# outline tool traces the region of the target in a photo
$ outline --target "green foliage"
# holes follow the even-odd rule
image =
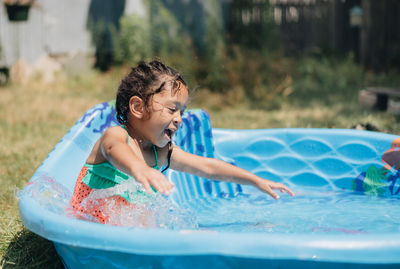
[[[172,15],[171,11],[166,8],[161,1],[149,0],[147,5],[148,13],[148,17],[141,17],[135,14],[127,15],[123,16],[120,21],[120,32],[113,28],[113,52],[115,64],[123,64],[134,65],[141,60],[159,58],[163,61],[179,70],[182,70],[185,76],[191,78],[194,72],[194,57],[192,42],[188,34],[182,27],[177,18]]]
[[[135,14],[132,14],[128,16],[123,16],[120,21],[120,29],[119,33],[115,28],[112,28],[113,42],[113,54],[115,63],[121,64],[125,62],[135,63],[143,59],[147,58],[151,55],[150,36],[150,30],[149,23],[146,19],[139,16]]]
[[[400,79],[399,72],[394,70],[390,70],[386,72],[376,73],[370,72],[366,72],[365,84],[369,86],[387,87],[398,88],[400,87]]]
[[[356,97],[355,93],[357,93],[364,84],[365,73],[361,67],[355,63],[351,57],[343,59],[323,57],[323,58],[307,57],[292,63],[295,63],[294,80],[294,93],[292,97],[300,101],[305,101],[306,105],[311,100],[324,100],[325,104],[327,105],[345,100],[353,99]]]
[[[205,44],[204,57],[201,58],[203,70],[202,74],[206,74],[204,82],[205,86],[215,91],[224,91],[227,82],[223,72],[223,64],[226,57],[225,54],[225,45],[223,23],[221,14],[222,14],[219,1],[215,0],[208,0],[205,4],[205,12],[206,16],[205,29],[205,37],[204,35]]]
[[[114,48],[114,56],[117,63],[127,63],[134,64],[140,60],[157,57],[162,58],[170,58],[174,56],[180,55],[184,57],[191,54],[188,48],[187,35],[177,20],[167,8],[163,5],[161,1],[150,0],[148,7],[148,16],[142,17],[135,14],[127,15],[123,16],[120,21],[120,31],[113,30]]]
[[[200,3],[201,10],[195,10],[189,5],[182,2],[180,6],[184,14],[179,16],[173,9],[173,5],[168,7],[160,0],[148,0],[148,19],[141,18],[136,15],[123,16],[121,20],[121,28],[119,32],[114,29],[113,36],[114,58],[117,64],[126,63],[133,65],[138,61],[144,59],[157,57],[181,70],[193,80],[201,81],[203,86],[218,91],[223,91],[226,87],[226,78],[223,73],[223,62],[225,59],[225,45],[223,23],[219,1],[215,0],[210,0]],[[192,31],[191,27],[185,23],[200,15],[204,16],[204,20],[199,20],[195,22],[205,27],[198,27],[204,30]]]
[[[150,23],[151,39],[152,53],[163,58],[168,57],[172,54],[176,55],[180,52],[186,50],[185,37],[185,33],[183,29],[179,23],[176,17],[174,17],[170,10],[169,10],[163,5],[161,1],[156,1],[152,0],[150,3]]]
[[[272,13],[271,4],[267,1],[253,1],[234,0],[230,1],[231,9],[234,9],[231,15],[233,18],[231,19],[229,35],[229,42],[240,46],[244,48],[249,48],[249,49],[273,51],[279,49],[281,42],[277,25],[275,23]],[[257,15],[258,19],[252,18],[252,15]],[[250,3],[256,4],[253,8]],[[244,21],[243,17],[248,17]]]
[[[226,32],[224,17],[224,5],[218,0],[197,1],[193,0],[184,1],[146,0],[148,15],[143,18],[136,15],[123,16],[120,22],[121,27],[119,32],[114,29],[114,58],[117,63],[133,65],[142,60],[157,58],[181,71],[191,87],[206,89],[213,93],[222,93],[233,100],[223,99],[221,106],[234,104],[236,102],[246,103],[253,108],[271,110],[279,109],[284,104],[301,107],[306,107],[316,103],[327,106],[338,104],[356,103],[357,94],[360,89],[366,86],[396,86],[400,84],[397,73],[377,75],[366,71],[356,63],[351,55],[347,57],[331,57],[320,54],[314,57],[294,58],[290,59],[282,57],[279,51],[280,40],[277,27],[274,23],[269,4],[264,2],[261,24],[251,22],[237,27],[235,36]],[[242,5],[241,1],[232,1],[238,5]]]
[[[168,9],[160,0],[150,0],[150,4],[149,8],[150,16],[151,46],[152,47],[151,56],[153,58],[160,58],[169,65],[180,71],[189,82],[189,84],[192,82],[195,75],[196,64],[194,60],[195,56],[193,41],[190,34],[178,19],[173,13],[173,10]]]

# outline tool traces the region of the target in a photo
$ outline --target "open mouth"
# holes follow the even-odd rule
[[[165,136],[169,139],[167,140],[170,140],[172,139],[173,131],[171,129],[165,129],[164,132]]]

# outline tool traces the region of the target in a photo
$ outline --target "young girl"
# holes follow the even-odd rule
[[[182,116],[188,100],[188,88],[183,78],[178,72],[158,61],[153,61],[149,63],[140,62],[121,83],[118,89],[116,100],[117,121],[122,125],[108,128],[94,146],[79,175],[71,202],[73,209],[84,214],[89,214],[102,223],[107,223],[108,216],[95,204],[82,206],[82,201],[95,189],[104,189],[112,187],[132,177],[138,182],[142,184],[147,193],[157,192],[167,195],[173,191],[174,185],[161,173],[169,168],[180,171],[190,173],[206,178],[253,185],[278,200],[279,196],[271,190],[275,189],[295,195],[287,186],[261,178],[247,171],[219,160],[202,157],[185,152],[171,142],[171,139],[182,123]],[[130,205],[128,198],[120,196],[108,198],[120,204]],[[101,202],[106,203],[110,201],[106,199]],[[166,168],[160,170],[161,166]]]

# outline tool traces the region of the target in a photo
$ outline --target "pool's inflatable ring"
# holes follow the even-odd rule
[[[143,229],[105,225],[67,217],[64,213],[53,210],[37,201],[31,191],[22,191],[19,201],[20,214],[24,225],[30,230],[54,242],[57,251],[62,258],[67,268],[201,268],[208,267],[212,268],[269,266],[283,268],[331,266],[346,264],[350,266],[374,265],[400,267],[400,235],[397,231],[389,234],[365,234],[355,237],[349,233],[335,234],[272,234],[194,231],[175,231],[163,229]],[[219,158],[249,170],[263,177],[284,183],[295,189],[300,186],[310,186],[333,189],[349,189],[357,192],[385,196],[395,196],[399,194],[398,174],[400,155],[398,144],[399,138],[393,135],[351,130],[315,129],[235,130],[212,129],[206,112],[199,110],[185,113],[183,126],[175,138],[175,143],[185,150],[199,155]],[[85,113],[55,147],[33,176],[25,189],[35,186],[35,182],[43,182],[55,188],[49,191],[49,195],[61,201],[68,200],[80,169],[94,143],[106,128],[116,124],[114,102],[107,102],[96,106]],[[235,184],[215,182],[168,170],[167,176],[175,182],[177,189],[172,198],[177,204],[190,200],[234,196],[238,193],[257,192],[254,188]],[[35,192],[45,188],[40,183]]]

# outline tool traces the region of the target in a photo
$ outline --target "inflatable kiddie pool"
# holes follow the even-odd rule
[[[189,208],[198,215],[199,229],[180,229],[141,228],[106,225],[68,217],[63,210],[71,196],[76,178],[93,144],[106,128],[116,124],[114,102],[107,102],[98,105],[86,112],[60,141],[32,177],[19,196],[20,215],[25,226],[33,232],[54,242],[55,247],[67,268],[244,268],[259,266],[271,268],[361,267],[370,268],[377,266],[400,268],[400,230],[399,189],[397,169],[400,165],[400,154],[397,136],[387,134],[355,130],[311,129],[236,130],[212,129],[207,112],[194,110],[185,113],[182,127],[175,137],[175,143],[187,151],[204,156],[219,158],[249,170],[260,176],[286,184],[296,192],[295,198],[283,193],[277,202],[253,187],[212,181],[168,170],[166,176],[176,184],[176,190],[169,198],[175,203]],[[53,197],[47,201],[42,198]]]

